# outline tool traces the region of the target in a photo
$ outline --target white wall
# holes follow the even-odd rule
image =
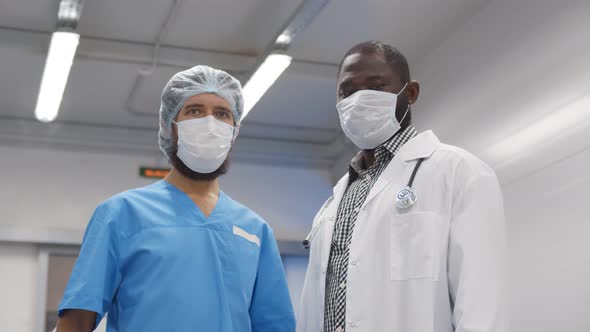
[[[35,307],[37,296],[37,249],[32,245],[26,245],[4,244],[0,243],[0,331],[28,332],[35,332]]]
[[[590,186],[590,144],[589,137],[590,119],[581,113],[575,125],[537,141],[513,155],[495,156],[488,152],[497,142],[503,142],[539,120],[590,92],[590,44],[587,39],[590,28],[590,2],[586,0],[493,0],[420,62],[413,65],[414,77],[422,82],[421,96],[415,108],[414,119],[419,129],[433,129],[446,142],[459,145],[479,155],[493,165],[497,165],[505,196],[509,235],[511,276],[510,282],[511,292],[512,332],[551,332],[555,331],[590,332],[590,287],[587,282],[590,278]]]
[[[590,317],[587,312],[590,307],[590,287],[587,283],[590,279],[590,176],[587,171],[590,167],[590,150],[586,150],[518,181],[505,185],[504,189],[508,222],[511,264],[511,300],[512,324],[511,331],[551,332],[555,331],[582,332],[590,331]]]
[[[590,95],[590,46],[587,33],[590,29],[590,2],[586,0],[490,0],[486,6],[446,40],[420,63],[411,64],[414,78],[421,80],[422,86],[420,97],[415,106],[413,117],[419,129],[434,129],[441,139],[448,143],[459,145],[485,158],[489,153],[495,157],[486,159],[493,164],[511,159],[512,155],[497,156],[489,150],[496,144],[521,131],[529,125],[581,97]],[[584,131],[583,127],[573,126],[554,136],[562,136]],[[542,161],[563,157],[562,149],[556,149]],[[535,150],[544,144],[534,144],[528,149]],[[580,124],[590,121],[580,118]]]
[[[283,259],[287,280],[289,287],[291,299],[295,310],[297,312],[299,304],[299,301],[303,287],[304,280],[308,262],[308,256],[288,256]]]
[[[127,189],[147,185],[153,181],[138,177],[139,166],[153,166],[156,158],[84,152],[74,152],[0,146],[0,182],[2,186],[0,193],[0,225],[12,225],[69,229],[84,229],[92,212],[98,204],[114,194]],[[305,236],[316,211],[330,194],[332,186],[330,172],[310,169],[277,167],[240,163],[234,163],[228,174],[222,178],[222,190],[263,216],[273,228],[278,240],[299,240]]]

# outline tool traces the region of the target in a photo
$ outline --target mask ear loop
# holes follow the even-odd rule
[[[400,94],[404,91],[407,86],[408,86],[409,82],[406,82],[404,86],[397,94],[399,97],[399,93]]]
[[[234,131],[232,140],[232,144],[234,143],[237,138],[238,135],[241,127],[241,125],[235,125],[234,127]]]
[[[405,116],[406,117],[408,113],[410,108],[409,105],[408,105],[406,109],[405,113],[401,120],[399,122],[401,126],[401,124],[405,120]],[[394,116],[395,118],[395,113]],[[397,119],[396,120],[397,122]]]
[[[406,110],[403,117],[402,118],[399,122],[401,126],[401,124],[405,119],[409,111],[410,107],[409,102],[406,109]],[[407,87],[408,83],[409,82],[407,82],[397,95],[399,96],[405,89]],[[394,113],[394,117],[395,119],[395,115]],[[397,119],[396,120],[397,122]]]

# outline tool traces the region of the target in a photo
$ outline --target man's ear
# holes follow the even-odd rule
[[[409,104],[413,104],[418,100],[420,92],[420,84],[417,80],[413,80],[408,83],[407,91],[408,102]]]

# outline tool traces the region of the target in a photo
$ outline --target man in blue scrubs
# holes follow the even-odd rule
[[[295,321],[280,255],[271,229],[258,215],[220,191],[218,177],[227,171],[230,150],[237,135],[243,108],[243,101],[240,82],[227,73],[205,66],[198,66],[175,75],[164,88],[160,113],[159,144],[174,166],[166,179],[145,187],[124,192],[109,199],[97,208],[87,228],[80,253],[59,309],[58,332],[93,331],[108,312],[107,331],[155,332],[170,331],[209,331],[213,332],[238,331],[295,331]]]

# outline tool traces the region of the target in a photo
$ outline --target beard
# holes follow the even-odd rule
[[[185,176],[193,180],[198,181],[212,181],[227,173],[228,170],[231,163],[231,150],[230,152],[220,167],[216,170],[210,173],[202,173],[194,171],[187,166],[177,155],[177,147],[173,147],[175,148],[171,151],[171,156],[170,161],[173,167]]]

